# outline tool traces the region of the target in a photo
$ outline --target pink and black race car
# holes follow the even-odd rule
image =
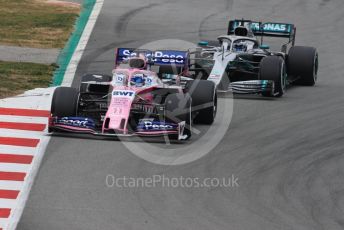
[[[57,132],[88,133],[96,135],[115,136],[162,136],[167,135],[179,140],[185,140],[191,137],[193,123],[213,124],[217,109],[217,97],[215,84],[211,81],[201,80],[194,80],[188,73],[189,53],[184,51],[166,50],[154,51],[119,48],[116,52],[116,61],[112,76],[106,75],[89,74],[82,77],[79,89],[68,87],[58,87],[54,92],[51,109],[51,116],[49,124],[49,132]]]

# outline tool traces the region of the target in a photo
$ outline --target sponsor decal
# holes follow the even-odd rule
[[[124,108],[130,106],[131,102],[131,98],[129,97],[118,96],[114,96],[111,103],[111,107],[117,108],[115,107],[120,107]]]
[[[267,23],[262,25],[263,27],[263,31],[270,32],[288,32],[287,29],[287,25],[285,24],[268,23]],[[252,28],[253,30],[257,30],[258,32],[259,28],[259,23],[252,23]]]
[[[136,94],[135,93],[134,91],[124,90],[114,90],[113,92],[113,96],[118,97],[132,97]]]
[[[127,60],[131,58],[132,57],[136,57],[140,55],[138,54],[143,54],[146,58],[151,58],[151,61],[155,64],[160,64],[164,65],[169,64],[184,65],[187,57],[187,52],[183,51],[166,50],[162,51],[154,51],[156,52],[148,51],[141,51],[135,52],[135,50],[122,48],[118,48],[117,62],[122,62]]]
[[[92,119],[88,118],[78,117],[64,117],[60,118],[57,118],[55,122],[55,124],[62,125],[66,125],[75,127],[88,128],[93,128],[95,127],[95,123]]]
[[[114,76],[114,81],[115,85],[121,86],[124,85],[125,79],[126,79],[126,75],[122,73],[115,73]]]
[[[260,30],[260,24],[257,22],[252,22],[251,25],[251,29],[254,31],[260,31],[261,29],[265,32],[276,32],[289,33],[290,31],[290,26],[289,24],[277,23],[265,23],[261,25],[262,27]],[[234,26],[233,30],[240,25],[240,22],[236,22]],[[248,25],[248,23],[245,23],[245,25]]]
[[[154,55],[155,59],[153,60],[157,63],[168,64],[172,63],[171,64],[175,63],[178,64],[184,64],[184,59],[185,57],[184,52],[176,51],[166,51],[164,52],[160,51],[156,51]]]
[[[137,130],[142,132],[143,131],[165,131],[176,130],[178,129],[178,125],[170,123],[148,120],[144,119],[146,120],[140,120],[138,126],[137,125]]]

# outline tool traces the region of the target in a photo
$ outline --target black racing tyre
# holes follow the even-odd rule
[[[209,125],[213,123],[215,119],[217,111],[217,98],[216,87],[214,82],[205,80],[194,80],[187,82],[185,87],[185,91],[189,93],[192,99],[192,108],[193,118],[194,123],[205,124]]]
[[[284,92],[285,92],[286,82],[285,61],[284,63],[284,59],[278,56],[267,56],[262,59],[260,63],[259,78],[261,80],[270,80],[274,81],[274,92],[270,93],[266,92],[262,93],[263,96],[268,97],[273,97],[271,96],[279,97],[283,96]]]
[[[81,84],[84,82],[94,81],[97,82],[111,82],[112,80],[112,76],[101,74],[88,74],[81,77],[80,92],[86,92],[86,89],[87,85],[85,84]]]
[[[63,117],[69,117],[76,116],[79,97],[79,92],[77,89],[69,87],[59,87],[55,89],[53,96],[51,108],[51,112],[52,116]]]
[[[191,112],[192,100],[189,94],[178,93],[168,94],[165,100],[165,118],[167,122],[177,123],[183,121],[185,121],[185,126],[183,135],[187,135],[188,140],[191,136],[192,125]]]
[[[287,64],[287,69],[288,75],[292,76],[296,81],[292,83],[295,84],[307,86],[314,86],[317,79],[318,67],[318,54],[316,49],[312,47],[299,46],[295,46],[291,47],[288,53]]]

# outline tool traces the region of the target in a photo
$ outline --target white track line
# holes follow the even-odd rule
[[[104,0],[97,0],[94,6],[93,10],[87,23],[84,29],[84,30],[77,47],[72,57],[70,62],[67,67],[62,84],[62,86],[71,86],[76,73],[77,67],[85,49],[92,32],[95,24],[100,13],[104,2]]]

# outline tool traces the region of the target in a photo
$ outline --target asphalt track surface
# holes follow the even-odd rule
[[[18,229],[94,229],[170,229],[297,230],[337,230],[344,228],[344,146],[343,107],[344,89],[343,52],[344,2],[340,0],[247,0],[233,1],[215,0],[211,1],[157,0],[106,0],[102,11],[77,71],[78,75],[94,71],[109,73],[113,66],[113,49],[118,46],[138,46],[157,39],[174,38],[194,42],[207,37],[213,38],[226,31],[226,21],[228,17],[235,18],[247,17],[260,20],[273,20],[291,22],[297,25],[297,44],[304,44],[317,47],[320,55],[319,81],[315,87],[292,87],[282,99],[264,100],[259,97],[235,98],[233,117],[228,131],[216,148],[203,158],[188,164],[177,166],[164,166],[150,163],[135,156],[121,142],[60,137],[52,137]],[[233,174],[239,178],[239,188],[147,188],[123,189],[106,187],[105,179],[108,174],[116,176],[149,177],[155,174],[163,174],[168,177],[227,177]],[[78,85],[78,77],[73,84]]]

